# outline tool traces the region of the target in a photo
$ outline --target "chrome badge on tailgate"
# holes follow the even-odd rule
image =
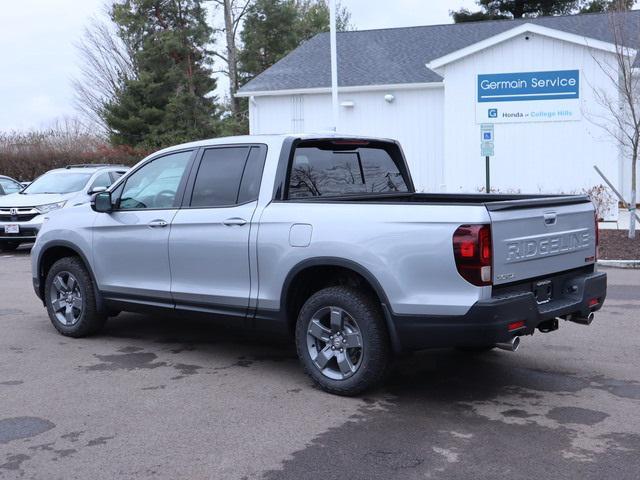
[[[577,230],[555,233],[508,239],[505,242],[507,248],[506,263],[514,263],[573,252],[590,248],[593,244],[590,229],[584,228]]]

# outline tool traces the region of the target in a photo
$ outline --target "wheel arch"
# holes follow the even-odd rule
[[[70,242],[59,240],[48,243],[40,252],[37,261],[38,286],[40,299],[45,303],[45,296],[44,294],[46,277],[49,270],[54,263],[62,258],[75,256],[79,258],[88,272],[93,283],[96,300],[96,305],[99,310],[104,310],[104,304],[103,299],[98,289],[97,283],[93,271],[87,258],[81,250],[77,246]]]
[[[380,305],[390,337],[392,349],[397,353],[402,350],[390,311],[389,300],[382,286],[375,276],[365,267],[358,263],[348,259],[337,257],[316,257],[302,260],[290,270],[283,284],[281,296],[280,310],[285,317],[289,331],[293,331],[297,318],[297,313],[301,307],[300,300],[305,295],[298,296],[299,292],[298,281],[306,280],[316,272],[329,277],[322,277],[326,280],[343,278],[346,274],[353,279],[359,279],[370,292],[374,294]],[[322,281],[318,283],[322,288],[332,284]],[[314,288],[312,284],[308,289],[312,295]]]

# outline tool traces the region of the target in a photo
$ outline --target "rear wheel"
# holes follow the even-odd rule
[[[95,292],[93,282],[86,268],[80,259],[76,257],[65,257],[54,263],[47,275],[45,282],[45,302],[50,319],[55,328],[63,335],[73,337],[81,337],[93,334],[101,328],[106,320],[106,316],[97,310]]]
[[[0,251],[3,252],[9,252],[14,251],[20,246],[20,242],[10,242],[2,241],[4,242],[0,242]]]
[[[328,392],[341,395],[356,395],[372,387],[383,379],[388,369],[390,358],[388,334],[377,302],[364,293],[354,289],[345,287],[330,287],[317,292],[309,298],[300,311],[296,327],[296,342],[298,355],[306,371],[318,386]]]

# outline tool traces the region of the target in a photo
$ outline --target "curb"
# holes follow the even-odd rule
[[[640,260],[598,260],[597,263],[599,266],[608,267],[618,268],[635,269],[640,269]]]

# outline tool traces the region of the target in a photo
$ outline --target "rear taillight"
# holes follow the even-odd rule
[[[492,260],[491,229],[489,225],[462,225],[455,232],[453,236],[453,247],[455,260],[458,271],[463,278],[474,285],[481,286],[491,285],[492,270],[491,272]]]

